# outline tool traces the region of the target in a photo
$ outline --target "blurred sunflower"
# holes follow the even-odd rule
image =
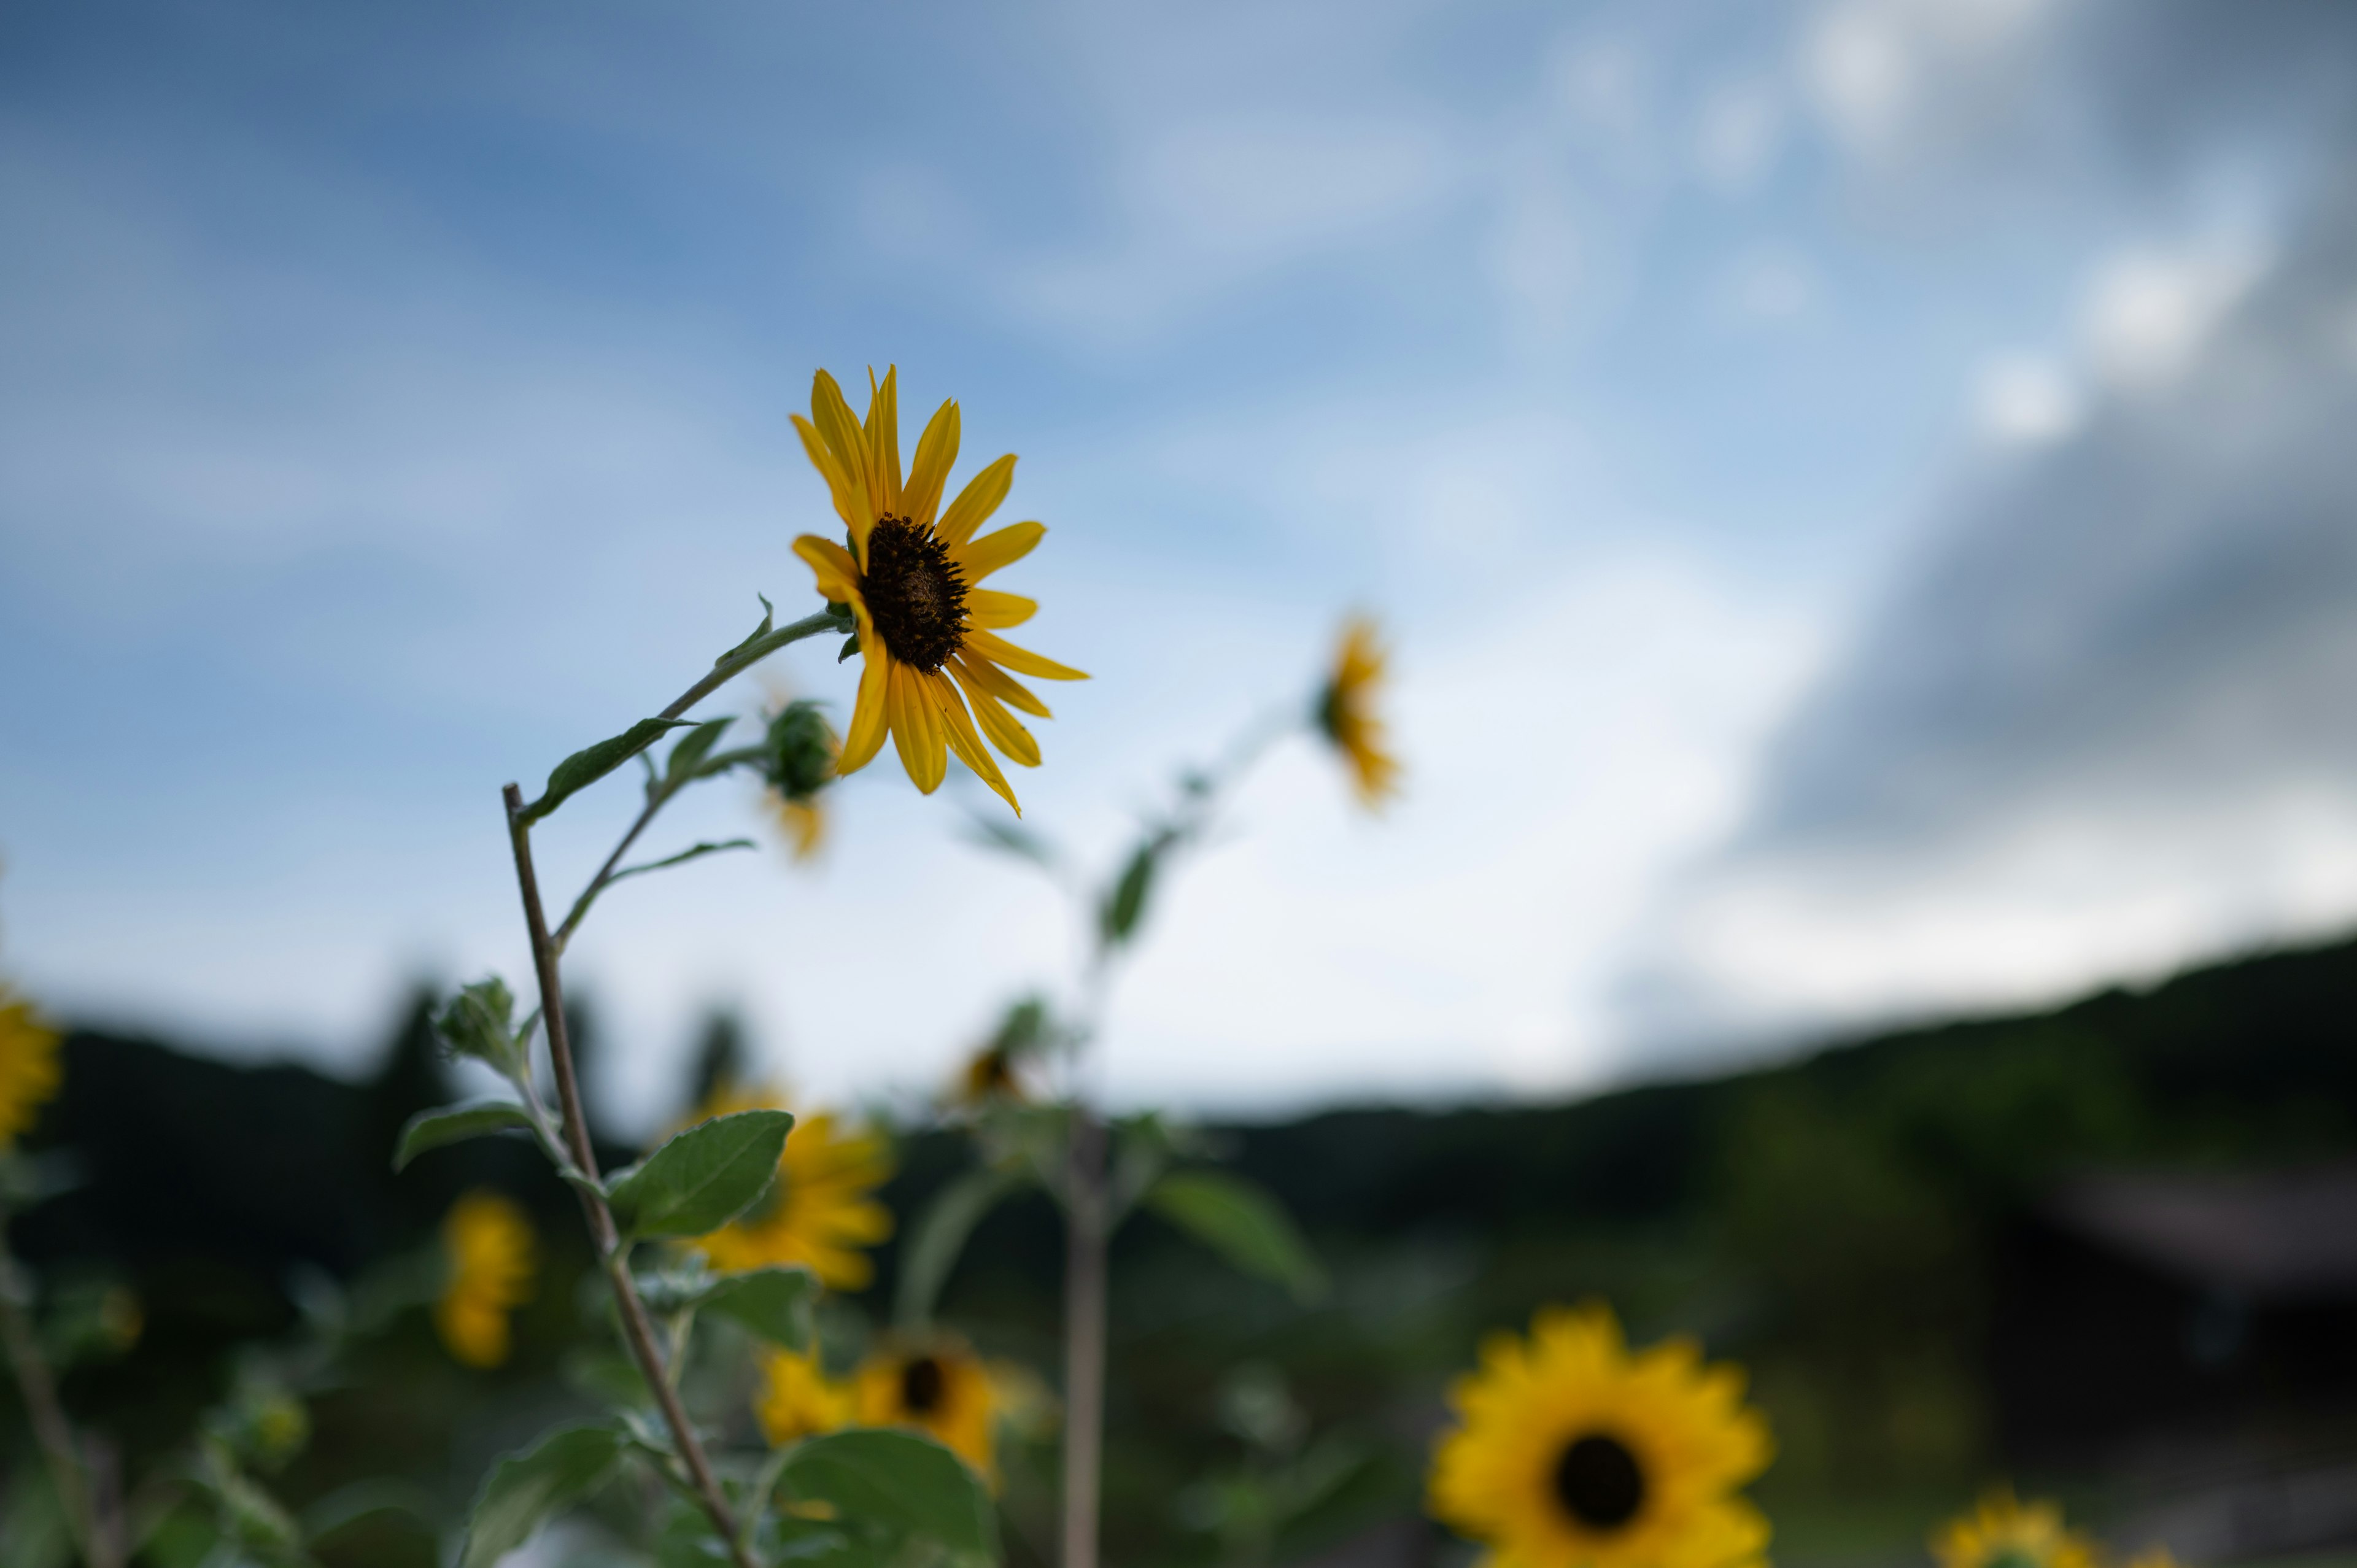
[[[1007,643],[996,633],[1028,621],[1038,607],[1032,599],[976,586],[985,577],[1027,554],[1046,532],[1043,524],[1026,521],[975,540],[974,534],[1008,493],[1016,457],[1006,454],[980,471],[944,509],[941,502],[960,440],[957,403],[945,401],[920,435],[904,482],[897,423],[896,368],[872,392],[866,418],[855,420],[834,380],[822,369],[814,377],[811,418],[793,417],[808,456],[829,487],[835,510],[846,526],[848,548],[815,535],[801,535],[793,547],[813,571],[821,595],[851,609],[864,665],[857,697],[837,768],[853,773],[874,758],[888,729],[910,780],[928,794],[940,785],[952,752],[1020,813],[1014,794],[980,737],[1021,766],[1039,766],[1039,746],[1007,707],[1047,718],[1049,709],[1007,671],[1051,680],[1086,679],[1083,673]]]
[[[59,1036],[42,1023],[28,1001],[0,984],[0,1154],[5,1154],[34,1123],[40,1107],[56,1096],[62,1077],[58,1057]]]
[[[813,858],[824,840],[827,817],[820,797],[835,774],[841,741],[814,702],[799,700],[784,703],[770,719],[761,749],[761,771],[768,787],[766,796],[771,814],[784,834],[795,861]]]
[[[1996,1488],[1986,1494],[1973,1512],[1950,1520],[1932,1536],[1931,1546],[1942,1568],[2093,1568],[2098,1555],[2092,1540],[2065,1527],[2060,1507],[2050,1502],[2020,1503],[2009,1488]]]
[[[1761,1563],[1769,1523],[1736,1489],[1763,1470],[1773,1450],[1763,1419],[1742,1402],[1743,1374],[1731,1365],[1704,1366],[1693,1342],[1675,1338],[1632,1357],[1609,1308],[1592,1303],[1573,1310],[1548,1308],[1537,1315],[1529,1340],[1501,1333],[1483,1345],[1479,1370],[1456,1381],[1448,1398],[1462,1424],[1442,1434],[1428,1483],[1433,1515],[1489,1547],[1483,1561],[1493,1568],[1731,1568]]]
[[[770,1445],[779,1446],[849,1425],[853,1413],[853,1391],[848,1384],[827,1377],[815,1351],[800,1354],[777,1349],[762,1357],[761,1382],[754,1401],[754,1412]]]
[[[1397,791],[1400,764],[1384,746],[1384,724],[1373,712],[1374,699],[1385,678],[1386,655],[1372,619],[1358,615],[1346,623],[1337,651],[1332,673],[1321,692],[1313,714],[1318,729],[1341,756],[1351,770],[1354,790],[1366,810],[1377,810]]]
[[[925,1340],[888,1345],[870,1357],[854,1374],[855,1409],[861,1424],[910,1427],[928,1434],[958,1455],[996,1487],[994,1430],[997,1401],[990,1371],[962,1342],[940,1335]]]
[[[513,1201],[488,1188],[477,1188],[461,1197],[447,1214],[441,1230],[447,1265],[445,1288],[433,1315],[438,1333],[452,1356],[468,1366],[488,1369],[506,1362],[511,1348],[510,1313],[532,1296],[537,1261],[536,1239],[529,1219]]]
[[[719,1271],[735,1272],[773,1265],[807,1265],[828,1288],[859,1290],[871,1280],[874,1267],[863,1251],[892,1234],[891,1212],[870,1196],[893,1173],[887,1141],[877,1133],[844,1129],[829,1112],[798,1115],[781,1153],[776,1181],[755,1208],[719,1230],[684,1242]],[[743,1110],[782,1107],[776,1094],[722,1084],[696,1113],[696,1122]]]

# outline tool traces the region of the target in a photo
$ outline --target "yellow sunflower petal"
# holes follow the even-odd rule
[[[1053,717],[1048,706],[1029,690],[984,659],[968,660],[962,656],[953,657],[952,663],[974,687],[985,691],[1011,706],[1041,718]]]
[[[953,548],[963,545],[996,510],[1008,493],[1017,457],[1009,453],[993,462],[972,478],[941,517],[938,531],[940,537]]]
[[[952,559],[962,567],[967,582],[973,585],[1031,552],[1047,532],[1043,523],[1035,521],[1020,522],[975,541],[952,546]]]
[[[799,535],[791,548],[813,569],[820,594],[836,603],[861,603],[859,569],[848,551],[828,540],[813,535]]]
[[[941,716],[923,689],[920,672],[894,660],[891,664],[887,703],[893,739],[909,777],[922,793],[932,793],[945,775],[947,757]]]
[[[907,515],[920,525],[934,522],[942,490],[958,449],[960,435],[960,413],[954,401],[945,401],[920,435],[902,498]]]
[[[799,414],[790,416],[809,458],[828,485],[833,503],[838,514],[847,525],[853,521],[856,511],[851,484],[813,424]]]
[[[923,676],[926,689],[943,720],[945,740],[954,754],[1020,816],[1020,806],[1002,772],[984,746],[964,704],[950,678],[938,671]]]
[[[980,729],[1000,751],[1022,766],[1039,767],[1040,756],[1035,737],[987,691],[978,686],[962,660],[953,660],[946,667],[968,697]]]
[[[868,443],[871,493],[880,515],[901,515],[901,468],[897,426],[897,367],[889,367],[879,388],[870,367],[871,400],[868,415],[862,427]]]
[[[813,420],[828,451],[833,455],[847,483],[854,513],[845,520],[854,542],[854,553],[864,564],[867,534],[875,521],[866,455],[866,444],[859,421],[853,415],[834,378],[823,369],[814,374],[813,392]]]
[[[1038,601],[1029,597],[985,589],[975,589],[969,592],[967,603],[975,625],[993,629],[1012,628],[1028,620],[1037,612]]]
[[[1005,668],[1037,678],[1060,680],[1084,680],[1090,678],[1087,674],[1006,642],[988,630],[974,628],[969,629],[964,640],[966,649]]]
[[[866,766],[877,754],[888,728],[890,658],[883,650],[863,607],[857,617],[862,649],[866,650],[854,712],[836,764],[837,775],[846,775]]]

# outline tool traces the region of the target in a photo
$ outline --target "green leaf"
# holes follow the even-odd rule
[[[828,1502],[845,1520],[926,1538],[960,1555],[996,1557],[995,1509],[982,1483],[952,1452],[927,1436],[896,1430],[853,1429],[809,1439],[797,1446],[785,1465],[780,1485],[795,1498]]]
[[[425,1151],[470,1138],[513,1130],[531,1131],[532,1120],[520,1104],[500,1098],[486,1098],[416,1113],[405,1123],[398,1138],[393,1163],[394,1171],[400,1171]]]
[[[1125,942],[1135,929],[1146,905],[1162,845],[1160,838],[1141,846],[1133,855],[1111,896],[1104,903],[1100,918],[1103,940],[1110,945]]]
[[[569,756],[552,771],[543,796],[523,809],[521,819],[528,824],[546,818],[567,798],[613,771],[651,746],[670,729],[690,725],[694,720],[649,718],[633,725],[629,730]]]
[[[613,1425],[599,1423],[561,1428],[544,1435],[532,1448],[501,1458],[489,1474],[476,1500],[468,1526],[459,1568],[490,1568],[501,1556],[523,1543],[539,1526],[554,1515],[592,1493],[610,1477],[623,1454],[623,1434]]]
[[[1165,1176],[1147,1191],[1145,1201],[1148,1207],[1211,1248],[1241,1272],[1284,1284],[1301,1300],[1314,1299],[1325,1290],[1324,1272],[1289,1218],[1272,1196],[1257,1185],[1226,1173],[1189,1169]]]
[[[765,596],[757,594],[757,597],[763,604],[765,612],[762,621],[748,637],[715,660],[716,669],[726,664],[731,660],[743,656],[770,633],[774,619],[774,607]]]
[[[675,789],[694,778],[713,747],[735,721],[732,716],[723,716],[698,725],[674,746],[667,760],[663,773],[664,789]]]
[[[710,1119],[673,1136],[642,1161],[616,1175],[608,1185],[609,1199],[626,1233],[638,1240],[702,1235],[720,1227],[758,1201],[772,1184],[793,1117],[780,1110],[749,1110]]]
[[[944,1187],[913,1226],[902,1250],[896,1301],[896,1319],[905,1327],[920,1326],[930,1319],[936,1301],[972,1231],[990,1209],[1024,1182],[1020,1171],[985,1166],[963,1174]]]
[[[845,662],[860,651],[860,644],[858,636],[856,632],[846,638],[840,647],[837,660],[838,664]]]
[[[974,841],[1031,862],[1043,869],[1053,872],[1059,869],[1060,862],[1056,852],[1049,841],[1032,831],[1016,824],[1003,822],[976,813],[970,817],[968,823]]]
[[[624,878],[674,866],[713,854],[756,847],[755,842],[748,837],[718,842],[700,842],[690,848],[659,861],[628,867],[615,873],[608,881],[608,886]]]
[[[465,986],[433,1017],[434,1031],[452,1053],[483,1061],[506,1077],[516,1078],[523,1063],[524,1047],[512,1022],[513,998],[501,979],[494,975]]]
[[[789,1350],[799,1352],[809,1348],[813,1331],[813,1312],[819,1291],[814,1274],[803,1268],[772,1267],[719,1276],[704,1294],[700,1305],[702,1311],[732,1320],[757,1335]]]

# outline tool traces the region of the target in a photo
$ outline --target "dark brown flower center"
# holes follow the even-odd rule
[[[929,672],[938,671],[962,646],[967,625],[966,585],[962,569],[951,560],[948,548],[931,525],[918,525],[907,518],[887,517],[877,520],[869,536],[862,592],[876,630],[894,660]]]
[[[943,1369],[935,1358],[924,1355],[904,1364],[901,1374],[901,1405],[906,1412],[920,1416],[931,1414],[940,1407],[945,1390],[946,1380]]]
[[[1575,1521],[1590,1530],[1612,1530],[1626,1525],[1638,1512],[1645,1498],[1645,1479],[1633,1454],[1617,1439],[1599,1434],[1589,1434],[1566,1446],[1554,1470],[1553,1484],[1556,1498]]]

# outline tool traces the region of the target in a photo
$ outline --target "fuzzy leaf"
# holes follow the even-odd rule
[[[1293,1223],[1274,1197],[1255,1184],[1226,1173],[1189,1169],[1165,1176],[1147,1191],[1145,1201],[1148,1207],[1211,1248],[1241,1272],[1285,1285],[1297,1299],[1308,1300],[1321,1294],[1326,1287],[1323,1270]]]
[[[474,1505],[459,1568],[490,1568],[504,1554],[521,1545],[549,1518],[595,1491],[611,1475],[621,1456],[623,1441],[619,1429],[604,1423],[561,1428],[544,1435],[532,1448],[502,1457],[489,1474]]]
[[[651,718],[640,721],[623,733],[566,757],[552,772],[543,795],[522,811],[522,820],[528,824],[546,818],[569,796],[592,784],[644,751],[670,729],[690,725],[694,720]]]
[[[815,1276],[805,1268],[770,1267],[719,1276],[704,1293],[699,1305],[704,1312],[726,1317],[785,1349],[799,1352],[807,1348],[812,1341],[813,1307],[819,1293]]]
[[[1158,840],[1142,846],[1135,853],[1101,912],[1102,933],[1109,946],[1124,942],[1133,934],[1146,908],[1157,864],[1161,844]]]
[[[409,1119],[400,1133],[393,1162],[394,1171],[403,1170],[421,1154],[440,1146],[475,1137],[509,1131],[531,1131],[532,1122],[521,1105],[504,1099],[486,1098],[419,1112]]]
[[[727,728],[735,722],[733,717],[724,716],[700,724],[674,745],[664,768],[663,783],[666,789],[676,789],[695,777],[705,759]]]
[[[808,1439],[794,1449],[784,1466],[780,1483],[797,1500],[827,1502],[846,1520],[926,1538],[961,1556],[996,1557],[996,1510],[982,1483],[952,1452],[929,1437],[897,1430],[853,1429]]]
[[[616,1175],[608,1185],[609,1199],[625,1231],[636,1240],[702,1235],[724,1225],[760,1198],[772,1184],[793,1117],[780,1110],[749,1110],[710,1119],[673,1136],[642,1161]]]

